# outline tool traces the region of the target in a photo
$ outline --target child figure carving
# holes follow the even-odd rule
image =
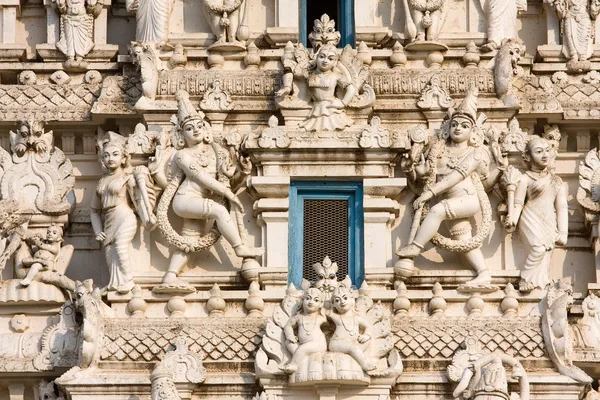
[[[293,355],[291,361],[279,368],[287,373],[291,373],[296,371],[300,362],[311,355],[318,353],[323,353],[327,351],[327,343],[326,338],[321,328],[328,321],[323,313],[324,295],[320,289],[316,288],[305,288],[302,300],[302,307],[301,312],[292,317],[287,323],[284,328],[284,332],[287,342],[287,348]],[[298,334],[296,335],[294,331],[297,327]]]
[[[517,227],[522,237],[527,243],[529,247],[529,252],[522,271],[519,287],[521,291],[530,291],[536,288],[544,289],[550,281],[548,274],[550,260],[555,244],[566,245],[568,233],[568,221],[567,190],[560,177],[556,176],[553,171],[553,150],[549,142],[543,138],[535,136],[528,141],[523,157],[528,165],[528,170],[521,176],[514,193],[514,201],[509,201],[509,204],[515,204],[509,209],[505,224],[506,228],[511,231]]]
[[[334,290],[333,297],[333,306],[334,312],[328,313],[328,317],[335,323],[335,331],[329,343],[329,350],[333,352],[337,352],[346,354],[352,357],[360,366],[365,371],[372,371],[376,369],[377,365],[366,357],[365,351],[369,345],[372,337],[371,332],[371,324],[355,310],[355,300],[353,295],[351,289],[344,285],[340,285]]]
[[[48,227],[45,240],[43,240],[38,236],[34,236],[26,240],[31,244],[37,247],[37,249],[32,258],[25,258],[22,265],[30,267],[26,277],[19,282],[23,286],[29,286],[36,276],[41,271],[54,270],[59,256],[61,245],[63,241],[63,229],[59,226],[54,224]]]
[[[480,128],[485,120],[485,115],[477,116],[477,92],[471,89],[456,111],[450,110],[449,126],[442,127],[442,137],[433,142],[426,155],[421,155],[421,163],[415,166],[415,172],[424,182],[422,193],[413,203],[413,207],[416,211],[409,245],[399,250],[400,262],[410,261],[423,251],[424,247],[430,240],[443,249],[461,253],[465,260],[478,273],[476,277],[461,287],[468,292],[471,288],[495,290],[491,283],[491,275],[480,248],[483,241],[489,233],[491,221],[491,206],[483,185],[497,180],[501,170],[506,168],[507,160],[501,156],[497,146],[492,148],[498,167],[491,174],[489,170],[490,157],[488,152],[483,146],[483,136]],[[472,235],[472,228],[469,219],[481,211],[483,221],[476,235]],[[442,222],[446,223],[452,238],[445,238],[437,232]],[[433,199],[438,200],[428,211],[419,226],[421,215],[428,202]]]

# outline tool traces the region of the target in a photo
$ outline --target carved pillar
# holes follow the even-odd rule
[[[1,18],[0,23],[0,60],[12,60],[17,61],[25,56],[26,46],[23,44],[16,44],[16,29],[17,15],[19,12],[20,2],[17,0],[0,0],[0,14]]]
[[[285,287],[287,283],[288,255],[288,246],[289,199],[290,177],[274,177],[254,176],[248,182],[248,186],[257,199],[253,207],[254,213],[262,230],[262,243],[266,250],[263,256],[263,267],[260,274],[260,281],[268,289],[269,285]]]
[[[276,0],[275,5],[275,14],[276,26],[272,27],[267,27],[266,31],[265,38],[270,45],[274,47],[284,47],[288,41],[297,42],[298,40],[299,28],[299,20],[300,0]]]
[[[399,214],[399,205],[395,199],[406,185],[406,178],[373,178],[363,180],[364,198],[363,202],[364,214],[364,258],[365,278],[370,287],[382,286],[383,289],[393,281],[393,273],[392,262],[394,247],[391,238],[391,226]]]

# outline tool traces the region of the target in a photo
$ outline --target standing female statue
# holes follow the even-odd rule
[[[146,228],[153,229],[157,221],[152,211],[153,207],[150,200],[148,184],[149,180],[149,173],[146,167],[132,168],[129,155],[126,148],[126,138],[114,132],[108,132],[99,142],[98,145],[101,155],[104,173],[98,184],[95,194],[92,199],[91,223],[97,240],[104,246],[106,260],[110,273],[110,280],[106,289],[126,293],[132,290],[134,285],[130,260],[130,247],[137,230],[137,219],[134,213],[135,206]]]
[[[523,156],[529,167],[527,171],[521,176],[514,193],[514,202],[509,199],[508,204],[513,205],[508,210],[505,226],[510,230],[514,230],[517,225],[522,237],[529,245],[529,251],[524,268],[521,272],[521,280],[519,286],[521,291],[530,291],[536,288],[544,289],[550,281],[548,276],[550,259],[555,243],[566,245],[568,233],[568,221],[567,190],[560,177],[556,176],[553,171],[553,161],[551,144],[545,139],[534,135],[528,142]]]
[[[142,43],[159,45],[167,40],[169,28],[169,18],[172,8],[172,0],[126,0],[125,3],[127,11],[136,15],[136,41]]]
[[[245,244],[242,238],[243,227],[240,220],[241,214],[235,213],[239,217],[237,227],[232,219],[226,204],[242,210],[242,204],[230,187],[232,181],[236,180],[237,167],[232,166],[230,153],[213,141],[210,125],[204,119],[204,115],[196,111],[190,101],[187,92],[181,90],[177,95],[179,106],[178,122],[174,131],[173,144],[176,150],[170,161],[171,179],[167,178],[161,169],[154,174],[158,182],[166,187],[157,209],[159,228],[169,244],[177,247],[171,258],[169,267],[161,285],[154,290],[159,291],[193,291],[185,282],[178,281],[177,276],[189,260],[189,253],[208,249],[217,241],[221,234],[231,244],[236,255],[243,258],[254,258],[263,254],[263,249],[251,247]],[[174,213],[183,219],[181,234],[177,233],[170,224],[167,214],[171,203]],[[211,229],[212,221],[216,224],[217,230]]]
[[[477,272],[477,277],[466,284],[464,288],[475,287],[492,290],[491,284],[491,275],[480,248],[484,239],[489,235],[491,220],[491,206],[484,187],[496,181],[502,169],[506,167],[507,160],[501,156],[497,147],[493,147],[494,155],[500,167],[489,173],[490,156],[483,144],[483,137],[481,129],[485,116],[481,115],[477,118],[477,93],[471,90],[457,110],[452,112],[448,126],[442,127],[442,137],[433,142],[426,154],[421,154],[421,163],[415,166],[415,171],[424,183],[422,193],[414,202],[413,206],[416,211],[409,245],[399,250],[400,263],[411,263],[411,259],[419,255],[430,240],[443,249],[461,253],[467,262]],[[482,211],[482,225],[475,236],[472,236],[470,218]],[[447,224],[452,239],[446,238],[437,233],[442,222]],[[434,198],[438,200],[428,211],[422,222],[418,225],[427,202]]]

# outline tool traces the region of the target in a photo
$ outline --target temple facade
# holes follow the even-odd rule
[[[180,399],[329,400],[598,400],[600,373],[600,54],[597,0],[339,0],[330,2],[309,0],[0,0],[0,400],[176,400]]]

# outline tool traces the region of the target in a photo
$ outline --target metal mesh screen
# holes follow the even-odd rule
[[[338,263],[338,270],[337,274],[338,280],[342,280],[348,273],[349,256],[348,241],[348,228],[349,224],[348,205],[347,200],[316,200],[304,199],[303,255],[303,278],[312,281],[316,281],[316,274],[311,266],[317,262],[321,263],[326,256],[330,257],[331,261]]]

